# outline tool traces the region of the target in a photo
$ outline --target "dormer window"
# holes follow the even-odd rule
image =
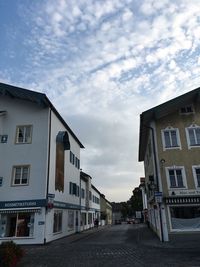
[[[179,132],[177,128],[167,127],[167,128],[162,130],[162,134],[163,148],[164,150],[169,149],[174,149],[179,148],[180,150],[180,141]]]
[[[189,114],[194,113],[193,106],[192,105],[188,105],[188,106],[183,107],[180,109],[180,113],[183,114]]]

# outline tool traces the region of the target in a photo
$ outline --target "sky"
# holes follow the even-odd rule
[[[143,163],[138,162],[139,130],[139,119],[142,112],[166,101],[200,86],[200,2],[196,0],[102,0],[0,0],[0,82],[6,83],[45,93],[85,147],[81,152],[81,169],[93,177],[92,182],[106,197],[110,201],[126,201],[131,197],[133,189],[139,185],[140,177],[144,176]]]

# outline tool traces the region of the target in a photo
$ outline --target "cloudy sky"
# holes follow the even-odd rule
[[[56,0],[0,0],[0,81],[46,93],[57,109],[78,137],[85,147],[81,154],[81,168],[93,177],[93,184],[111,201],[125,201],[129,199],[133,190],[139,183],[139,179],[143,175],[143,164],[138,162],[139,118],[141,112],[174,97],[200,86],[200,59],[199,55],[200,39],[200,2],[196,0],[161,0]]]

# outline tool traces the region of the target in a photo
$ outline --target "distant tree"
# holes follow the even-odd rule
[[[135,212],[137,211],[141,211],[143,210],[142,197],[142,193],[138,186],[132,192],[133,194],[128,201],[124,202],[118,202],[120,203],[114,202],[112,203],[113,211],[120,211],[122,215],[123,219],[130,217],[130,218],[135,216]]]
[[[142,211],[143,209],[142,197],[142,193],[140,189],[137,186],[133,191],[133,195],[131,197],[129,201],[130,201],[131,208],[133,213],[135,214],[135,211]]]

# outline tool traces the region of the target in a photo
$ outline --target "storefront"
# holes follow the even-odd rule
[[[177,197],[179,196],[175,197],[170,197],[165,199],[167,206],[168,211],[169,223],[170,232],[195,232],[200,231],[200,197],[194,196]]]
[[[39,243],[43,243],[44,237],[44,217],[46,202],[46,200],[26,200],[24,201],[0,202],[0,242],[8,240],[14,240],[18,243],[32,243],[30,244]]]

